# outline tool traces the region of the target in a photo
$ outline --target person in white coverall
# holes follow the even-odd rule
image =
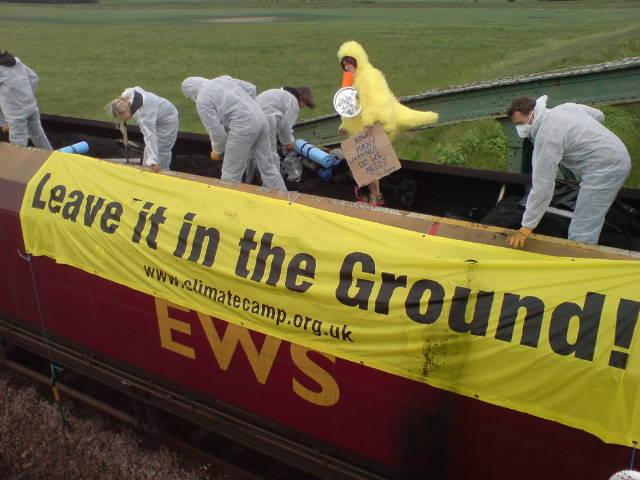
[[[24,64],[16,57],[5,51],[0,54],[0,125],[4,132],[8,129],[10,143],[27,146],[30,137],[35,147],[52,151],[52,146],[47,138],[40,121],[40,114],[35,96],[38,84],[38,78],[34,71]]]
[[[290,152],[294,151],[294,144],[293,127],[298,119],[300,109],[305,107],[316,108],[311,89],[305,86],[295,88],[286,86],[279,89],[266,90],[256,97],[256,101],[266,116],[269,126],[271,159],[278,169],[280,168],[280,157],[277,150],[277,140]],[[255,162],[251,158],[247,173],[247,182],[253,178],[255,167]]]
[[[547,95],[535,100],[529,97],[521,97],[514,99],[507,114],[516,127],[519,137],[532,139],[534,146],[532,164],[532,188],[529,194],[520,230],[508,238],[510,246],[521,247],[542,218],[553,197],[557,169],[560,163],[581,177],[579,192],[568,234],[568,239],[593,244],[598,242],[605,216],[629,174],[631,167],[630,156],[623,142],[602,124],[604,116],[601,111],[587,106],[573,103],[565,103],[551,109],[546,108]]]
[[[220,160],[224,152],[221,179],[225,181],[242,182],[251,154],[254,154],[264,187],[282,190],[287,190],[279,170],[271,161],[268,122],[263,112],[239,81],[229,76],[222,76],[209,80],[199,77],[189,77],[182,82],[182,90],[185,96],[195,101],[198,114],[210,137],[212,150],[211,155],[212,160]]]
[[[121,129],[127,128],[123,124],[129,120],[133,120],[139,127],[144,137],[145,147],[143,157],[144,165],[151,168],[154,172],[161,170],[169,170],[172,157],[172,149],[176,141],[179,128],[179,118],[178,111],[172,103],[165,99],[136,86],[132,88],[128,88],[123,91],[120,97],[110,102],[110,112],[116,122],[120,124]]]

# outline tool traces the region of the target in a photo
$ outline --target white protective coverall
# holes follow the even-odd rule
[[[249,82],[243,80],[230,77],[237,85],[239,85],[254,101],[257,97],[257,89],[255,85]]]
[[[568,234],[568,239],[594,244],[598,242],[605,216],[630,172],[631,166],[629,153],[620,139],[601,124],[605,118],[601,111],[584,105],[566,103],[551,109],[546,108],[547,96],[542,96],[536,103],[531,134],[534,144],[533,158],[532,189],[527,200],[522,226],[533,229],[538,225],[553,196],[558,165],[562,164],[581,177],[579,194]]]
[[[277,150],[277,138],[279,138],[281,144],[285,145],[294,143],[293,127],[297,120],[300,112],[299,101],[294,95],[283,89],[271,89],[263,92],[257,96],[256,101],[266,116],[269,125],[271,160],[278,170],[280,167],[280,157]],[[247,172],[247,180],[252,179],[255,167],[255,162],[251,160]]]
[[[40,121],[40,115],[35,96],[39,80],[34,71],[24,64],[17,58],[4,51],[0,56],[0,125],[8,124],[10,129],[9,134],[9,140],[12,144],[27,146],[30,137],[35,146],[42,149],[52,150],[52,146],[47,138]]]
[[[132,114],[132,119],[139,127],[144,137],[145,147],[143,157],[144,165],[148,167],[156,163],[160,170],[169,170],[172,157],[172,149],[176,141],[179,127],[179,118],[178,111],[172,103],[165,99],[136,86],[123,91],[121,96],[132,103],[135,91],[142,95],[142,105]]]
[[[249,155],[254,154],[264,187],[282,190],[287,190],[279,170],[271,161],[268,122],[263,112],[239,81],[229,76],[223,76],[209,80],[199,77],[189,77],[182,82],[182,90],[185,96],[195,101],[198,113],[210,137],[212,149],[219,154],[224,153],[221,179],[226,181],[241,182],[249,162]]]

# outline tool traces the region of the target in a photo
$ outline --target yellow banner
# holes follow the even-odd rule
[[[640,357],[633,333],[640,311],[640,262],[558,258],[427,235],[340,215],[290,202],[120,166],[90,158],[55,152],[30,181],[22,204],[21,221],[27,250],[185,307],[313,349],[454,392],[586,430],[607,442],[628,445],[640,439],[638,400]]]

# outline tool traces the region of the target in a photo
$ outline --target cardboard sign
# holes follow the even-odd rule
[[[377,125],[365,127],[362,131],[341,143],[342,149],[355,180],[359,187],[370,184],[375,180],[382,178],[401,168],[401,165],[388,137],[381,125]]]

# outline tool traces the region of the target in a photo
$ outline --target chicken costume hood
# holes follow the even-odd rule
[[[382,72],[371,65],[366,52],[360,44],[354,41],[349,41],[342,44],[338,51],[339,60],[347,56],[355,58],[357,65],[353,86],[358,92],[358,101],[362,109],[361,114],[356,117],[350,118],[343,117],[341,126],[351,135],[358,133],[367,125],[372,125],[377,122],[381,123],[389,138],[393,140],[399,131],[407,130],[420,126],[435,123],[438,119],[438,114],[433,112],[413,110],[401,104],[390,90]]]

